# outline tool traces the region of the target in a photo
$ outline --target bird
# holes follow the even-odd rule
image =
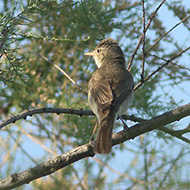
[[[124,54],[117,41],[111,38],[107,38],[99,42],[93,51],[85,53],[84,55],[91,56],[94,58],[97,68],[89,81],[88,86],[88,101],[91,108],[93,112],[96,116],[99,124],[99,128],[96,140],[93,149],[95,153],[102,154],[108,154],[111,152],[112,144],[112,133],[114,125],[115,119],[119,118],[131,105],[133,100],[134,94],[134,85],[133,78],[129,71],[126,68],[126,64]]]

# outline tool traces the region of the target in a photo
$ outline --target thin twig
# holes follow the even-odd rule
[[[176,158],[176,159],[173,160],[172,163],[169,168],[167,172],[165,172],[165,174],[162,180],[160,180],[160,182],[157,188],[155,189],[158,190],[163,188],[163,184],[171,173],[171,170],[174,169],[172,168],[176,166],[176,162],[180,159],[184,152],[184,149],[182,149],[179,154]]]
[[[182,134],[178,133],[178,130],[176,131],[170,129],[166,127],[163,127],[159,129],[163,131],[166,133],[170,134],[170,135],[179,139],[189,144],[190,144],[190,140],[185,137],[182,136]]]
[[[175,130],[175,131],[166,127],[162,127],[158,129],[160,130],[171,135],[172,136],[173,136],[189,144],[190,144],[190,140],[185,137],[182,136],[183,134],[188,133],[190,132],[190,125],[188,125],[185,129],[179,130]],[[122,119],[126,120],[130,120],[130,121],[142,123],[143,122],[148,120],[140,118],[139,118],[132,115],[131,116],[129,115],[121,115]]]
[[[154,44],[146,51],[145,55],[154,47],[161,41],[159,40],[162,40],[167,34],[168,36],[168,32],[169,33],[182,23],[190,17],[190,15],[188,15],[188,16],[184,18],[169,30],[159,38],[158,38]]]
[[[141,78],[141,82],[145,81],[144,80],[144,73],[145,59],[145,55],[146,57],[145,52],[145,41],[146,35],[145,20],[145,13],[144,0],[142,0],[142,4],[143,16],[143,39],[142,46],[143,44],[142,49],[143,53],[142,54],[142,65]]]
[[[117,171],[101,161],[101,160],[94,157],[93,158],[94,160],[101,165],[107,168],[114,173],[115,173],[121,177],[128,179],[129,179],[134,182],[142,185],[147,185],[147,183],[145,181],[134,178],[125,173],[121,173],[118,171]]]
[[[143,33],[139,39],[139,41],[135,50],[130,59],[127,69],[127,70],[131,71],[130,70],[132,63],[137,51],[138,50],[143,38],[144,34]],[[166,0],[163,0],[152,15],[147,25],[146,24],[145,32],[146,32],[150,25],[153,19],[158,11]]]
[[[190,71],[190,69],[184,66],[182,66],[174,62],[171,62],[172,65],[176,65],[175,66],[180,68],[183,69]],[[158,56],[154,54],[148,53],[150,55],[158,59],[162,60],[167,61],[166,59]]]
[[[43,143],[36,139],[31,135],[29,133],[22,129],[19,130],[24,134],[30,139],[34,142],[38,144],[47,152],[55,156],[58,156],[57,153],[46,147]]]
[[[134,90],[137,90],[142,84],[148,80],[159,71],[162,69],[171,62],[178,57],[182,55],[182,54],[190,49],[190,46],[180,52],[172,58],[170,60],[166,61],[166,63],[159,67],[153,72],[148,76],[145,78],[143,82],[140,81],[134,88]]]
[[[47,58],[44,56],[38,53],[35,53],[38,55],[48,62],[52,64],[53,65],[65,75],[74,85],[86,94],[88,93],[84,92],[83,88],[78,85],[66,72],[57,65],[55,64]]]
[[[190,123],[186,128],[179,130],[178,130],[174,132],[180,135],[184,135],[182,134],[189,133],[190,131]]]

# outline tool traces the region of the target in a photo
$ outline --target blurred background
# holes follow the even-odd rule
[[[28,109],[47,107],[52,107],[80,109],[90,109],[86,95],[69,80],[56,68],[39,55],[44,56],[64,70],[72,79],[86,91],[89,79],[96,68],[94,60],[84,56],[85,52],[92,50],[100,40],[111,37],[117,40],[124,52],[127,65],[136,47],[143,32],[143,10],[142,1],[129,0],[109,1],[88,0],[78,1],[66,0],[62,1],[22,0],[15,1],[7,0],[2,0],[0,4],[0,114],[1,122]],[[188,144],[159,130],[155,130],[113,148],[110,155],[97,155],[93,158],[87,158],[77,162],[46,177],[41,178],[21,187],[15,188],[20,190],[41,189],[69,189],[93,189],[127,190],[150,189],[189,189],[190,183],[190,149]],[[0,179],[3,179],[13,173],[23,171],[47,160],[53,158],[89,141],[94,126],[96,122],[96,118],[92,116],[78,116],[63,114],[38,114],[4,127],[0,131]],[[170,110],[189,103],[190,57],[190,51],[186,51],[165,67],[135,91],[135,99],[127,114],[145,119],[149,119]],[[163,35],[183,19],[190,15],[190,5],[188,0],[169,0],[164,2],[147,30],[144,45],[145,77],[189,46],[190,42],[190,19],[187,19],[162,38]],[[143,58],[143,45],[141,44],[132,63],[131,71],[136,85],[141,79],[141,66]],[[144,13],[145,25],[149,22],[151,17],[162,1],[158,0],[144,1]],[[185,129],[190,122],[189,117],[166,127],[175,130]],[[122,123],[116,123],[114,132],[122,129]],[[153,45],[158,39],[162,39],[154,47]],[[135,124],[128,120],[128,126]],[[190,134],[185,134],[185,138],[190,138]]]

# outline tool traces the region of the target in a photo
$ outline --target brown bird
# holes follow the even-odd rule
[[[91,108],[94,113],[97,117],[100,126],[94,148],[94,153],[101,153],[106,154],[110,153],[112,145],[112,132],[114,124],[115,119],[118,117],[128,109],[132,102],[134,93],[133,89],[134,87],[133,79],[129,71],[126,70],[125,60],[123,52],[117,42],[111,38],[107,38],[109,39],[102,40],[96,47],[94,51],[86,53],[84,54],[93,57],[98,68],[93,74],[89,82],[88,89],[88,101]]]

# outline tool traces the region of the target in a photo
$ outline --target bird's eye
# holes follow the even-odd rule
[[[97,53],[101,52],[100,51],[100,49],[97,49]]]

